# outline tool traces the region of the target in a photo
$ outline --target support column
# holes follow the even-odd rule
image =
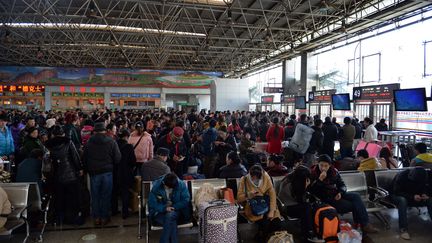
[[[104,107],[109,108],[107,109],[111,109],[110,104],[110,92],[108,92],[105,88],[104,91]]]
[[[45,111],[48,111],[52,109],[52,95],[51,88],[47,86],[46,86],[45,90],[44,103]]]
[[[302,53],[301,56],[301,71],[300,80],[299,95],[303,96],[307,96],[307,89],[308,71],[308,53]]]

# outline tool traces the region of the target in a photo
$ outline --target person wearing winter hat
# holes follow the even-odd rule
[[[415,167],[415,168],[404,170],[398,173],[393,181],[393,192],[391,199],[398,209],[399,227],[400,233],[400,237],[406,240],[410,240],[410,236],[408,232],[408,226],[407,211],[408,207],[421,207],[426,206],[429,214],[432,219],[432,201],[430,192],[427,190],[428,174],[426,170],[422,167]]]
[[[161,137],[157,142],[156,149],[162,147],[166,148],[170,151],[169,156],[167,163],[170,168],[172,172],[174,172],[181,178],[187,168],[187,158],[186,160],[187,152],[187,147],[183,139],[184,130],[180,127],[174,127],[171,132]]]
[[[324,202],[329,204],[336,209],[338,213],[343,214],[350,212],[353,212],[354,223],[361,226],[364,233],[376,233],[379,231],[369,223],[368,214],[359,194],[347,191],[345,184],[336,168],[334,168],[332,159],[328,155],[324,154],[319,156],[317,165],[312,166],[311,171],[312,182],[310,192]]]

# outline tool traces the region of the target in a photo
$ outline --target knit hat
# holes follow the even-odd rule
[[[174,136],[178,137],[182,137],[184,133],[184,132],[183,128],[179,127],[174,127],[173,131],[172,131],[174,135]]]
[[[99,123],[95,123],[94,130],[92,131],[97,132],[106,131],[106,127],[104,122],[97,122]]]
[[[330,164],[330,165],[334,163],[333,162],[331,158],[326,154],[323,154],[319,156],[318,161],[319,162],[326,162]]]
[[[169,156],[170,152],[167,148],[161,147],[159,147],[156,152],[157,155],[162,156]]]

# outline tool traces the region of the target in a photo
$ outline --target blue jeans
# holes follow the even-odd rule
[[[347,193],[343,194],[341,199],[337,201],[333,199],[328,202],[328,203],[336,209],[339,214],[343,214],[351,212],[353,213],[353,217],[354,223],[358,223],[362,226],[366,226],[369,222],[368,214],[367,211],[359,194],[350,192],[345,192]]]
[[[400,196],[396,196],[394,194],[391,198],[393,202],[397,207],[398,209],[399,227],[400,229],[404,229],[406,230],[408,226],[407,214],[407,210],[409,206],[418,207],[427,206],[429,215],[432,219],[432,200],[430,197],[428,200],[419,202],[415,202],[413,199],[409,200],[404,197]]]
[[[158,214],[152,218],[152,222],[153,221],[158,225],[159,225],[163,226],[163,231],[159,242],[162,243],[176,243],[178,242],[177,235],[177,227],[178,213],[174,211],[173,212],[169,212]]]
[[[107,219],[110,217],[111,205],[111,200],[113,185],[113,175],[111,171],[106,173],[100,174],[90,176],[91,187],[91,191],[92,211],[93,218]]]

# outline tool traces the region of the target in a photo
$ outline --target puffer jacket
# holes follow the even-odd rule
[[[134,152],[135,150],[136,161],[139,162],[146,162],[152,159],[153,159],[153,152],[154,148],[153,141],[150,134],[146,132],[145,131],[140,142],[139,139],[140,140],[141,135],[139,135],[135,130],[131,135],[128,141],[128,143],[132,144],[133,147],[135,147]]]
[[[59,183],[63,183],[64,184],[73,182],[79,179],[79,171],[82,170],[82,166],[78,152],[74,144],[69,138],[65,137],[55,137],[47,141],[46,146],[50,152],[50,156],[49,159],[52,164],[53,172],[54,179]]]
[[[84,148],[83,159],[83,163],[86,169],[90,175],[95,175],[114,171],[113,170],[114,164],[118,164],[121,159],[121,154],[118,146],[116,142],[111,138],[101,133],[97,133],[91,137]]]
[[[381,165],[379,161],[374,157],[370,157],[370,158],[365,159],[361,161],[359,166],[357,170],[362,172],[366,170],[373,170],[380,169],[381,167]]]
[[[339,173],[337,169],[332,166],[330,168],[327,172],[327,177],[322,181],[318,179],[321,173],[318,165],[314,165],[311,169],[311,173],[312,183],[310,187],[311,193],[319,198],[324,202],[328,202],[334,199],[335,196],[339,193],[344,194],[347,190],[346,186]]]
[[[303,154],[307,151],[309,147],[309,143],[312,137],[313,132],[314,134],[314,129],[311,128],[303,124],[299,123],[296,127],[294,134],[288,146],[291,149],[298,153]]]

